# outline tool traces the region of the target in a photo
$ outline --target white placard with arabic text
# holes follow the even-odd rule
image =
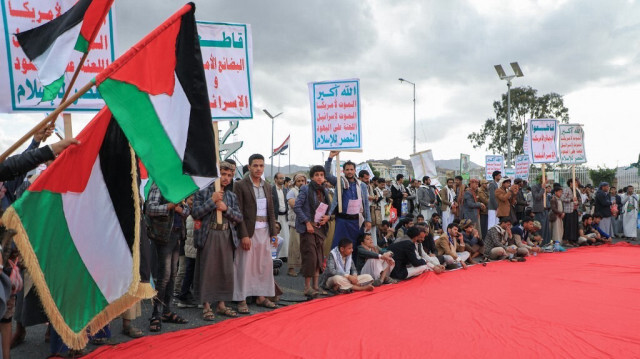
[[[65,84],[54,101],[40,102],[43,95],[43,87],[38,78],[37,70],[21,49],[14,34],[31,29],[58,17],[74,5],[78,0],[0,0],[1,13],[3,28],[0,34],[0,99],[0,112],[14,112],[31,111],[42,112],[53,111],[59,104],[82,56],[81,52],[75,51],[73,56],[67,67],[65,75]],[[73,86],[72,93],[84,86],[115,59],[114,45],[115,41],[115,29],[114,8],[112,7],[93,43],[89,45],[90,50],[86,60]],[[75,103],[66,109],[70,111],[98,111],[104,106],[104,102],[95,87],[86,93]]]
[[[558,123],[556,119],[532,119],[530,122],[530,134],[532,162],[535,163],[554,163],[558,162],[557,149],[557,125]]]
[[[309,83],[309,90],[313,131],[312,129],[314,150],[362,150],[360,111],[360,94],[359,79],[344,80]]]
[[[486,155],[485,162],[485,179],[489,181],[493,180],[492,175],[494,171],[500,171],[504,177],[505,173],[504,164],[504,156],[500,155]]]
[[[584,141],[584,132],[582,126],[577,124],[559,124],[559,144],[560,162],[567,164],[579,164],[587,162]]]
[[[245,24],[223,23],[197,21],[198,34],[200,38],[200,43],[212,117],[213,120],[241,120],[253,118],[253,103],[251,81],[253,60],[251,25]]]

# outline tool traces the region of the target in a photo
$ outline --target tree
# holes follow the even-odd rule
[[[613,184],[617,173],[617,169],[612,169],[604,167],[599,167],[599,165],[597,169],[589,169],[589,175],[595,187],[599,186],[600,183],[605,182]]]
[[[530,119],[555,118],[562,123],[568,123],[569,119],[568,109],[564,105],[562,96],[556,93],[551,93],[541,96],[537,96],[537,90],[530,87],[517,87],[511,89],[511,137],[512,159],[515,155],[523,153],[523,144],[526,121]],[[471,133],[468,138],[472,143],[474,148],[486,147],[486,149],[496,154],[507,155],[507,94],[502,94],[502,101],[494,101],[493,106],[496,118],[490,118],[486,120],[480,131]]]

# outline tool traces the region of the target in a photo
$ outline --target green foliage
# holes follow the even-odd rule
[[[569,119],[568,109],[564,105],[563,98],[560,94],[553,93],[537,96],[537,90],[530,87],[516,87],[511,89],[511,147],[513,156],[523,153],[523,144],[526,121],[530,119],[555,118],[562,123],[568,123]],[[507,155],[507,94],[505,93],[500,101],[494,101],[493,106],[496,117],[487,119],[479,131],[471,133],[468,138],[475,148],[483,147],[495,154]]]
[[[598,166],[598,169],[589,169],[589,175],[595,186],[598,186],[602,182],[607,182],[612,184],[616,176],[616,169],[607,168]]]

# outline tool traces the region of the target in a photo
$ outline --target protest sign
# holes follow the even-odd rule
[[[65,84],[54,101],[41,102],[44,92],[35,66],[24,53],[14,34],[32,29],[58,17],[74,5],[77,0],[40,1],[8,0],[0,0],[0,5],[2,14],[3,28],[0,32],[0,77],[0,112],[36,111],[40,112],[53,111],[59,104],[69,83],[81,60],[83,53],[75,51],[71,60],[67,66],[65,76]],[[99,31],[93,43],[89,44],[89,53],[72,88],[71,94],[76,92],[114,61],[115,57],[115,28],[114,9],[113,4],[111,9]],[[93,88],[80,97],[77,102],[68,107],[65,111],[98,111],[104,106],[104,102],[96,88]]]
[[[313,132],[312,130],[314,150],[358,150],[362,149],[360,113],[359,79],[344,80],[308,83],[309,89]]]
[[[516,156],[515,174],[515,178],[520,178],[524,180],[528,180],[530,163],[529,156],[526,154],[522,155],[520,155]]]
[[[553,119],[531,119],[530,123],[532,163],[554,163],[558,161],[557,152],[557,120]]]
[[[566,164],[579,164],[587,162],[584,141],[584,132],[582,126],[577,124],[559,124],[559,144],[560,162]]]
[[[440,187],[440,183],[438,179],[438,175],[436,166],[434,158],[431,150],[427,150],[421,152],[415,153],[410,155],[410,159],[413,169],[415,178],[421,181],[424,176],[429,176],[431,180],[431,184]]]
[[[240,120],[253,118],[253,105],[251,81],[253,58],[251,25],[245,24],[240,24],[197,21],[198,34],[200,38],[200,43],[212,117],[213,120]]]
[[[469,180],[470,176],[470,156],[466,154],[460,154],[460,173],[461,177],[465,180]]]
[[[373,172],[371,168],[367,162],[364,162],[359,164],[356,167],[356,175],[358,175],[359,174],[361,170],[366,170],[369,174],[370,178],[374,176]]]
[[[504,162],[504,157],[501,155],[487,155],[485,161],[485,179],[489,181],[493,180],[492,173],[495,171],[501,171],[503,175],[505,175]]]
[[[531,139],[530,126],[530,120],[527,120],[527,121],[525,125],[525,129],[523,141],[523,153],[527,155],[528,155],[530,159],[532,157],[531,152],[531,144],[530,137]]]

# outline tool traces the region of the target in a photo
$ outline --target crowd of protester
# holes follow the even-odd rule
[[[570,181],[564,186],[539,179],[531,187],[525,180],[503,177],[499,171],[493,172],[493,181],[470,179],[466,185],[462,177],[448,178],[442,188],[435,187],[428,176],[406,182],[401,174],[392,179],[373,177],[366,171],[356,172],[356,164],[350,161],[343,164],[340,177],[331,174],[332,160],[339,152],[331,152],[324,165],[312,166],[308,173],[298,173],[289,178],[280,173],[274,175],[272,184],[264,179],[264,156],[257,154],[250,156],[242,178],[234,179],[237,164],[231,160],[220,162],[219,188],[213,183],[180,203],[172,203],[166,200],[157,186],[153,184],[144,202],[141,239],[150,246],[148,264],[157,292],[148,328],[150,332],[161,332],[163,323],[184,324],[188,322],[174,308],[202,308],[202,321],[211,321],[220,316],[233,318],[251,313],[249,303],[271,309],[277,308],[282,292],[275,279],[283,259],[288,263],[287,275],[304,280],[303,294],[309,299],[354,291],[373,291],[378,286],[395,283],[430,271],[440,273],[494,260],[522,261],[541,252],[563,251],[572,247],[609,243],[614,235],[636,240],[638,197],[630,185],[619,191],[603,181],[597,189]],[[47,322],[31,285],[22,289],[22,281],[29,282],[27,272],[17,266],[19,254],[11,249],[10,241],[3,240],[4,273],[1,278],[6,290],[0,292],[0,310],[5,313],[0,323],[4,358],[10,357],[9,346],[19,345],[25,339],[26,327]],[[25,178],[27,171],[50,159],[74,141],[62,141],[33,153],[52,130],[46,129],[38,134],[25,154],[13,157],[1,164],[3,209],[13,202],[34,178]],[[132,320],[141,315],[139,304],[123,314],[123,333],[133,338],[144,336],[144,329],[133,327]],[[110,335],[109,326],[90,339],[95,344],[104,344]],[[62,352],[65,348],[51,329],[52,354]],[[16,320],[16,332],[11,336],[11,320]],[[3,238],[10,238],[11,230]]]

